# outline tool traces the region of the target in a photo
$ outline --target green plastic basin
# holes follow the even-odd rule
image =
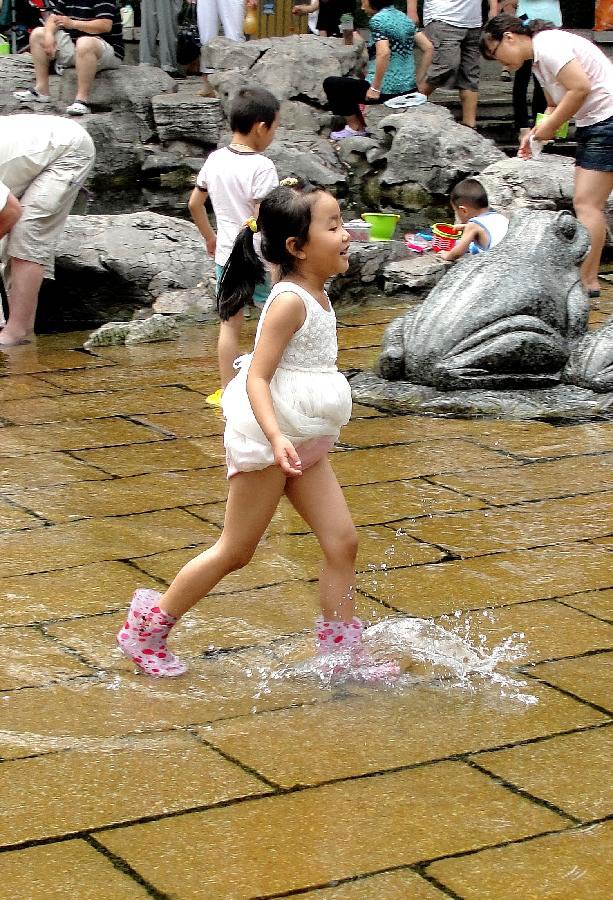
[[[395,231],[400,216],[396,214],[374,213],[365,213],[360,217],[366,222],[371,224],[372,228],[370,236],[372,240],[391,240]]]

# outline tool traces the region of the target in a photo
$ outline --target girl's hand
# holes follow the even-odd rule
[[[259,0],[247,0],[247,6],[250,8],[257,8]]]
[[[298,476],[302,474],[301,461],[295,448],[291,442],[282,435],[272,444],[274,454],[275,462],[287,476]]]
[[[214,258],[216,250],[216,234],[214,234],[210,237],[206,237],[205,241],[207,252],[209,257]]]
[[[381,93],[380,90],[375,89],[370,87],[365,95],[367,100],[368,99],[376,101],[379,101]]]
[[[535,129],[531,129],[533,130],[523,136],[520,142],[517,154],[521,159],[528,160],[532,158],[532,154],[530,144],[530,140],[535,134]]]
[[[533,135],[536,140],[545,143],[554,140],[555,132],[555,128],[552,128],[547,118],[545,118],[533,130]]]

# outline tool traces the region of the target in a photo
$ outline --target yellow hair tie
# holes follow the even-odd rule
[[[254,234],[257,233],[257,222],[255,218],[252,217],[246,221],[245,226],[245,227],[249,227],[250,229]]]
[[[297,178],[293,177],[288,177],[283,179],[279,182],[280,186],[284,186],[291,187],[296,186],[299,182]]]

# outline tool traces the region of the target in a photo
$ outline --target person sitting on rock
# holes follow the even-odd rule
[[[275,163],[262,155],[273,139],[279,122],[280,103],[274,95],[263,87],[242,88],[233,99],[230,110],[231,144],[215,151],[208,156],[196,180],[196,184],[188,203],[189,211],[205,242],[208,254],[215,259],[218,291],[224,268],[229,258],[237,236],[247,221],[255,220],[261,200],[279,183]],[[255,286],[253,297],[242,297],[233,308],[218,307],[221,323],[218,344],[218,359],[223,390],[235,375],[234,362],[240,354],[240,337],[245,303],[252,303],[263,308],[271,285],[262,283]],[[206,200],[210,197],[218,228],[216,234],[209,221],[205,206]],[[212,405],[221,405],[221,389],[206,399]]]
[[[507,218],[490,207],[487,193],[479,181],[473,178],[468,178],[455,185],[450,196],[450,202],[458,222],[464,226],[462,236],[451,250],[438,252],[438,256],[448,261],[455,261],[467,253],[476,255],[491,249],[499,244],[506,235],[509,223]]]
[[[388,0],[362,0],[362,8],[370,17],[369,65],[366,79],[360,78],[329,76],[323,81],[323,88],[333,113],[346,119],[346,125],[342,130],[330,132],[330,140],[340,141],[350,137],[367,136],[365,121],[361,105],[382,103],[394,97],[415,93],[421,74],[416,72],[413,52],[415,43],[421,48],[427,61],[431,47],[424,35],[417,32],[415,24]]]
[[[4,271],[8,276],[8,321],[0,334],[0,349],[28,342],[33,332],[39,292],[44,276],[53,278],[54,254],[66,221],[78,193],[94,164],[95,150],[92,139],[79,123],[56,116],[24,114],[0,117],[0,237],[7,235],[3,252]]]
[[[46,105],[51,102],[49,91],[49,64],[54,61],[56,74],[62,74],[65,68],[75,67],[77,76],[77,91],[75,101],[66,108],[67,115],[80,116],[90,112],[89,97],[97,71],[117,68],[125,56],[120,12],[116,0],[49,0],[48,5],[51,11],[43,26],[32,30],[29,44],[34,64],[36,81],[34,87],[14,92],[14,96],[22,103]]]

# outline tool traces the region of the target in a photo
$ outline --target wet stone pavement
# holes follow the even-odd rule
[[[395,687],[321,682],[299,666],[308,658],[317,599],[317,545],[290,507],[282,504],[251,566],[229,577],[178,627],[173,646],[191,665],[185,678],[161,682],[137,675],[113,644],[132,590],[139,585],[163,590],[180,565],[219,535],[226,488],[220,415],[203,401],[216,386],[215,327],[188,329],[180,342],[82,351],[83,334],[43,337],[0,360],[0,528],[0,897],[105,900],[141,898],[262,898],[302,896],[319,900],[609,898],[613,823],[611,713],[613,578],[613,422],[566,425],[393,416],[357,405],[333,461],[360,531],[358,612],[399,657],[404,673]],[[384,324],[400,312],[393,307],[339,312],[340,368],[365,368],[375,360]],[[594,323],[613,310],[610,288]]]

